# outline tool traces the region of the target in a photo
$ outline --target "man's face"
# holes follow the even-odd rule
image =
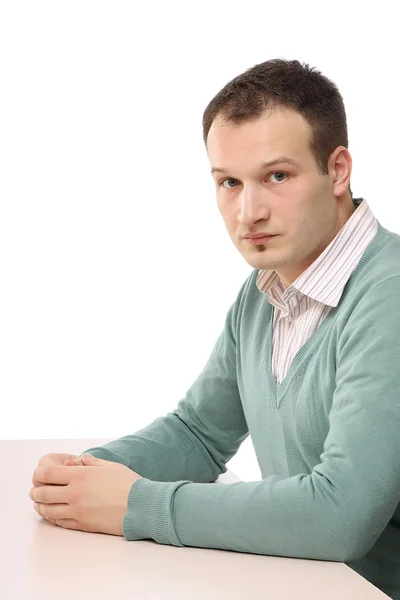
[[[267,113],[258,119],[239,126],[223,122],[217,117],[212,124],[207,139],[207,151],[211,166],[225,171],[212,173],[217,192],[217,203],[231,239],[244,258],[255,269],[274,269],[286,287],[295,281],[299,276],[321,253],[332,240],[354,210],[350,194],[346,193],[348,184],[334,187],[337,149],[330,156],[329,165],[333,167],[326,176],[318,173],[315,159],[310,149],[311,127],[301,114],[286,108]],[[253,245],[243,237],[250,233],[262,233],[277,235],[262,245]],[[261,164],[283,156],[293,159],[298,165],[291,164],[285,160],[263,169]],[[344,165],[351,168],[351,157],[344,148]],[[338,191],[346,196],[338,198]]]

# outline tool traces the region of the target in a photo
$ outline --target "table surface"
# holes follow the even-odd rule
[[[0,440],[0,473],[2,484],[0,506],[0,598],[7,600],[51,599],[64,600],[93,598],[97,600],[126,597],[141,600],[196,599],[219,600],[226,598],[233,600],[249,597],[253,600],[270,598],[276,600],[294,598],[298,600],[378,600],[388,597],[343,563],[261,555],[222,550],[163,545],[150,540],[126,541],[123,537],[65,529],[55,526],[44,520],[35,512],[28,494],[32,484],[32,475],[41,456],[54,452],[80,454],[87,448],[107,443],[110,439],[72,439],[68,440]],[[218,479],[218,483],[227,484],[241,480],[229,471]]]

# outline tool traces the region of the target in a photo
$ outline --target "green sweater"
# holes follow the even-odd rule
[[[137,432],[86,451],[97,457],[124,464],[144,477],[131,486],[122,529],[126,540],[152,539],[161,544],[221,549],[258,554],[344,562],[394,599],[400,599],[400,237],[378,223],[378,230],[348,281],[340,301],[295,356],[283,383],[276,385],[271,368],[271,334],[273,307],[255,285],[258,270],[252,270],[227,314],[224,327],[205,366],[176,409]],[[263,480],[210,486],[227,469],[226,465],[250,433]]]

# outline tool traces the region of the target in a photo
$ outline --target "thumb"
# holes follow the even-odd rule
[[[80,458],[81,458],[83,464],[86,465],[94,466],[98,465],[99,466],[105,463],[109,464],[109,461],[106,461],[102,459],[95,457],[89,454],[83,453],[85,454],[82,454]]]
[[[68,459],[64,461],[63,465],[66,466],[71,466],[82,465],[82,462],[80,458],[78,457],[75,459]]]

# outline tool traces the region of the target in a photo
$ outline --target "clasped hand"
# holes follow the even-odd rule
[[[129,492],[133,483],[142,477],[124,465],[84,455],[80,458],[85,466],[65,466],[61,465],[37,467],[33,474],[32,482],[34,487],[29,491],[29,496],[37,505],[35,509],[41,517],[61,527],[89,532],[97,532],[115,535],[123,536],[123,518],[127,510]]]

